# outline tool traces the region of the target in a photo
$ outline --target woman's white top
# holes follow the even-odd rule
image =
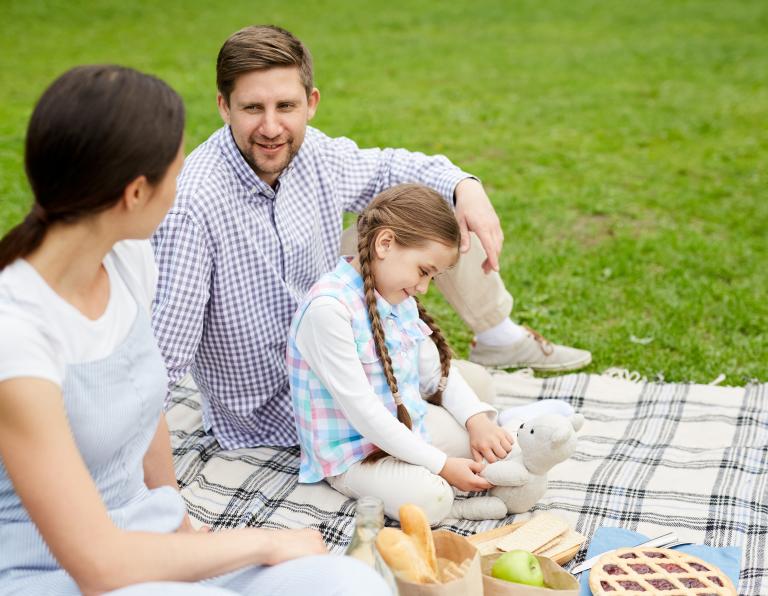
[[[137,306],[133,294],[141,298],[140,307],[150,311],[157,279],[157,270],[149,240],[126,240],[116,244],[103,261],[110,283],[109,301],[103,314],[96,320],[89,319],[55,292],[26,260],[18,259],[0,272],[0,381],[18,377],[31,377],[47,379],[61,387],[66,365],[95,361],[109,356],[126,337],[135,319]],[[126,265],[120,271],[132,271],[122,276],[115,264],[116,257]]]

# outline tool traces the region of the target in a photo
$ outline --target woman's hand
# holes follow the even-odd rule
[[[489,418],[484,411],[471,417],[467,420],[466,425],[469,435],[472,454],[475,461],[480,462],[484,459],[489,463],[493,463],[506,457],[511,450],[514,440],[508,433]]]
[[[210,526],[204,525],[197,529],[195,529],[191,522],[191,519],[188,513],[186,513],[182,521],[181,525],[177,528],[176,532],[183,533],[192,533],[196,532],[205,533],[210,532]]]
[[[451,485],[463,491],[481,491],[489,489],[494,486],[478,474],[485,468],[485,464],[468,459],[448,457],[444,466],[439,475],[443,478]]]
[[[311,555],[324,555],[329,553],[319,531],[310,529],[270,530],[269,532],[274,535],[269,553],[262,563],[266,565],[275,565],[290,560]]]

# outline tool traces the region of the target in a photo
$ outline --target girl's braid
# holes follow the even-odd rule
[[[374,278],[370,267],[369,236],[372,229],[367,225],[372,214],[365,216],[361,216],[358,221],[358,255],[364,287],[365,299],[372,330],[374,342],[378,354],[381,360],[387,382],[397,406],[397,419],[409,429],[412,429],[412,420],[408,411],[401,399],[398,388],[397,380],[394,374],[391,358],[386,347],[384,332],[378,310],[375,293]],[[362,463],[371,463],[389,455],[382,450],[378,449],[370,454],[364,459]]]
[[[439,407],[442,403],[442,394],[446,387],[449,374],[452,355],[451,349],[435,321],[428,313],[418,299],[413,297],[417,304],[419,315],[422,321],[427,324],[432,331],[431,338],[435,344],[439,354],[441,369],[441,379],[435,392],[426,400]]]

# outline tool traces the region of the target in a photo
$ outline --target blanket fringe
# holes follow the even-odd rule
[[[605,370],[601,375],[612,379],[628,381],[637,383],[638,382],[647,382],[647,378],[643,376],[642,377],[638,371],[631,371],[628,369],[617,367],[612,367]]]

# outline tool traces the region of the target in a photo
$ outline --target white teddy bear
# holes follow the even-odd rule
[[[487,496],[456,500],[450,517],[473,520],[502,519],[507,515],[525,512],[531,509],[545,493],[547,488],[547,473],[553,466],[566,460],[575,452],[577,441],[576,432],[583,426],[584,417],[578,413],[568,417],[557,414],[545,414],[525,423],[513,422],[505,424],[504,428],[512,434],[517,431],[517,439],[512,450],[504,460],[487,465],[481,475],[494,485]]]

